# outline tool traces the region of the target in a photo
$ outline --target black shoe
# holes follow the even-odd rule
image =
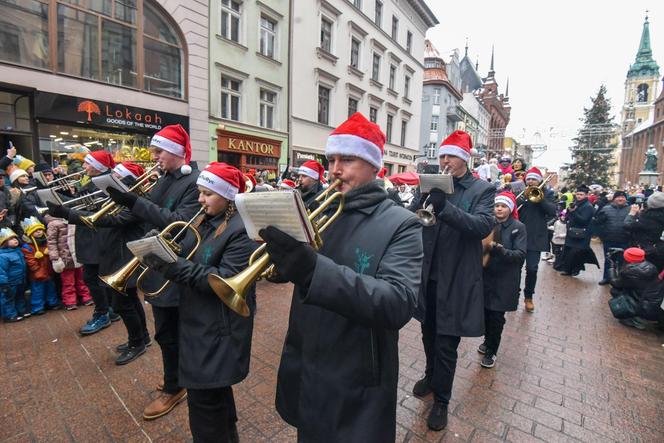
[[[23,317],[21,316],[16,316],[12,317],[6,318],[3,319],[5,323],[14,323],[23,320]]]
[[[60,304],[55,304],[57,305],[47,306],[46,305],[46,309],[49,310],[58,310],[62,309],[63,306]]]
[[[43,309],[38,311],[37,311],[31,314],[36,315],[37,315],[37,316],[45,314],[47,312]]]
[[[482,367],[487,368],[493,368],[495,364],[496,359],[496,355],[491,355],[485,354],[480,363]]]
[[[113,311],[113,310],[109,308],[108,312],[109,316],[111,322],[116,322],[120,320],[121,320],[121,316]]]
[[[447,405],[441,404],[443,403],[434,402],[431,410],[427,420],[427,425],[431,430],[438,431],[442,430],[446,427],[447,423],[447,415],[448,411]]]
[[[606,279],[602,279],[602,280],[598,282],[598,286],[599,285],[603,286],[609,284],[609,280]]]
[[[116,346],[116,351],[120,353],[121,353],[125,352],[128,348],[130,343],[126,342]],[[147,347],[151,346],[152,342],[152,340],[148,336],[144,341],[144,346]]]
[[[128,347],[121,355],[117,357],[116,362],[115,360],[116,365],[124,365],[129,363],[137,358],[141,355],[146,352],[146,346],[142,345],[137,347]]]
[[[425,376],[424,378],[416,382],[414,386],[412,391],[414,395],[418,397],[422,397],[426,396],[432,392],[430,385],[430,377]]]
[[[478,347],[477,352],[481,354],[485,354],[487,349],[486,344],[487,343],[483,343]]]

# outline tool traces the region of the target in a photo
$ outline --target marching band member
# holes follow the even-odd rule
[[[232,385],[241,382],[248,374],[255,305],[255,286],[251,287],[246,299],[251,311],[250,317],[240,316],[226,306],[208,285],[207,275],[213,273],[225,278],[235,275],[247,267],[249,258],[258,245],[247,236],[243,222],[234,207],[235,196],[245,190],[245,178],[239,170],[224,163],[213,162],[200,173],[197,182],[199,193],[198,202],[205,207],[205,214],[194,223],[203,240],[191,260],[179,257],[175,263],[168,264],[155,255],[144,256],[144,263],[161,273],[167,279],[177,284],[180,295],[180,325],[179,384],[188,390],[189,420],[194,442],[237,442],[236,416]],[[194,236],[189,233],[183,242],[187,251],[193,246]]]
[[[469,134],[457,129],[439,147],[439,158],[441,170],[447,168],[453,177],[454,191],[450,196],[435,188],[428,194],[429,203],[433,205],[437,220],[436,224],[423,230],[424,253],[424,265],[422,269],[422,283],[416,318],[422,322],[422,336],[426,357],[426,375],[414,385],[413,392],[418,398],[434,392],[434,403],[427,421],[429,429],[440,431],[447,426],[447,410],[451,395],[457,359],[457,350],[461,337],[476,337],[484,334],[484,315],[482,281],[482,239],[488,236],[494,225],[493,211],[495,192],[493,185],[472,176],[467,164],[471,156],[472,142]],[[425,193],[421,198],[421,203],[428,197]]]
[[[159,164],[162,174],[146,198],[133,192],[124,193],[109,187],[109,196],[117,203],[129,209],[133,215],[144,222],[144,233],[154,228],[161,230],[172,222],[189,220],[200,208],[196,183],[199,172],[193,171],[190,165],[191,149],[189,134],[179,125],[169,125],[160,130],[151,140],[150,149],[153,159]],[[143,418],[147,420],[158,418],[170,412],[186,396],[186,392],[178,383],[178,357],[179,289],[174,285],[169,285],[159,297],[147,299],[152,306],[155,324],[155,339],[161,348],[164,372],[163,388],[157,397],[144,409]]]
[[[395,440],[398,369],[398,331],[409,321],[415,308],[422,260],[421,226],[412,214],[388,201],[382,182],[376,180],[376,173],[381,169],[385,137],[380,128],[356,112],[328,137],[326,149],[330,173],[342,182],[338,190],[344,194],[344,208],[340,217],[322,235],[323,247],[318,251],[271,226],[259,232],[267,244],[267,249],[279,274],[295,284],[288,328],[277,379],[276,408],[283,419],[297,428],[299,442],[338,442],[343,441],[386,442]]]
[[[556,204],[553,191],[549,187],[542,189],[544,197],[540,202],[533,202],[522,196],[516,204],[522,205],[519,211],[519,219],[526,227],[528,244],[526,258],[526,272],[524,293],[525,301],[525,308],[527,312],[533,312],[535,308],[533,301],[537,279],[537,275],[541,252],[550,250],[547,222],[556,216]],[[544,179],[541,172],[537,167],[533,167],[526,172],[526,186],[539,187]]]
[[[502,332],[505,322],[505,311],[516,311],[519,299],[519,286],[521,278],[521,269],[526,256],[527,239],[526,226],[519,221],[519,215],[515,195],[509,192],[504,192],[496,195],[494,212],[497,223],[494,240],[490,246],[490,257],[489,262],[483,272],[485,334],[483,344],[479,346],[478,351],[484,355],[480,365],[486,368],[491,368],[495,365],[496,355],[500,344]]]
[[[287,179],[283,179],[279,184],[279,189],[282,190],[293,190],[296,188],[296,184],[293,180]]]
[[[325,170],[322,164],[313,160],[308,160],[301,165],[297,170],[298,176],[298,183],[302,198],[306,207],[311,211],[315,210],[319,205],[315,198],[323,191],[324,175]]]

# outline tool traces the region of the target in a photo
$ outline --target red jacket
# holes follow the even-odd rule
[[[21,247],[28,268],[30,281],[45,281],[50,279],[53,273],[51,263],[47,251],[42,251],[43,257],[39,259],[35,257],[35,251],[33,246],[26,243]]]

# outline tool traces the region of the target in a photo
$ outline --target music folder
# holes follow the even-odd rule
[[[454,185],[451,174],[419,174],[420,182],[420,193],[426,193],[430,192],[432,188],[437,188],[447,194],[452,194],[454,191]]]
[[[268,226],[274,226],[299,241],[313,244],[315,237],[314,229],[309,219],[307,210],[298,191],[285,191],[250,193],[244,193],[236,195],[235,205],[244,223],[248,236],[256,241],[263,242],[258,232]]]
[[[147,255],[152,253],[156,255],[167,263],[173,263],[177,260],[177,256],[171,247],[169,247],[165,240],[161,236],[158,235],[136,240],[126,243],[127,247],[132,253],[135,256],[141,260]]]
[[[107,189],[110,187],[125,193],[129,191],[129,188],[119,179],[115,175],[111,174],[103,174],[103,175],[92,177],[92,181],[98,189],[100,189],[108,194]]]
[[[56,205],[62,205],[63,203],[62,199],[58,195],[54,189],[50,188],[45,188],[43,189],[39,189],[36,191],[38,198],[44,206],[49,202]]]

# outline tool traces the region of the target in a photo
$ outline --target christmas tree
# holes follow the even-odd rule
[[[611,170],[614,165],[614,152],[617,147],[613,118],[610,114],[611,108],[610,100],[606,96],[606,88],[603,84],[595,97],[591,98],[592,104],[591,108],[584,108],[584,117],[580,119],[583,123],[583,127],[578,132],[577,137],[573,139],[574,145],[570,148],[573,162],[570,164],[568,181],[571,186],[597,184],[604,186],[608,186],[612,180]]]

